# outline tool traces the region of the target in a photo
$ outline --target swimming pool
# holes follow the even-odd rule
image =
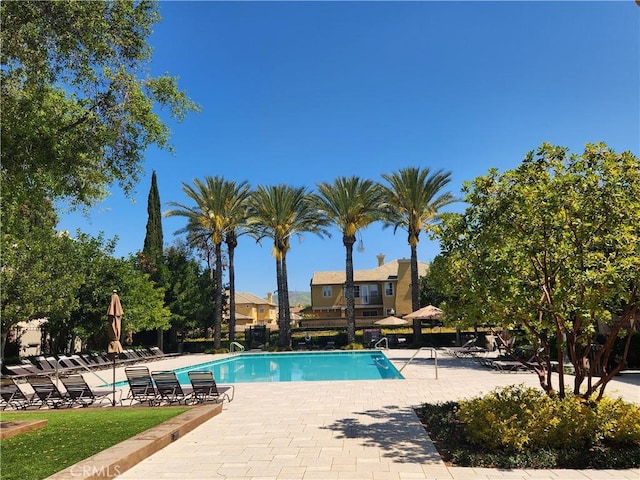
[[[385,356],[380,351],[339,351],[341,352],[269,353],[245,353],[206,363],[182,368],[175,370],[180,383],[189,385],[188,370],[212,370],[218,383],[277,382],[305,381],[369,380],[386,379],[400,379],[404,378]]]

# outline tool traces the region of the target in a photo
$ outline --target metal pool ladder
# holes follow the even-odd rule
[[[379,349],[387,349],[389,348],[388,344],[388,340],[387,337],[382,337],[374,344],[374,348]],[[384,343],[384,347],[380,346]]]
[[[435,374],[435,379],[438,379],[438,368],[437,353],[437,349],[433,347],[420,347],[409,359],[399,370],[400,373],[422,350],[427,350],[431,352],[431,358],[434,358]]]
[[[230,347],[229,349],[230,353],[233,353],[237,347],[239,353],[245,351],[245,347],[241,344],[237,342],[234,341],[230,343]]]

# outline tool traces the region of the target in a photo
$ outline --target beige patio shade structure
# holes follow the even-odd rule
[[[407,325],[409,322],[406,320],[394,316],[390,316],[376,321],[375,320],[374,324],[382,326],[392,326]]]
[[[432,305],[428,305],[418,310],[404,316],[403,319],[439,319],[442,314],[442,310]]]
[[[119,297],[116,290],[114,289],[107,312],[109,320],[108,331],[109,329],[109,339],[110,341],[108,345],[107,352],[110,357],[111,358],[115,359],[123,350],[120,340],[121,334],[121,324],[123,311]]]

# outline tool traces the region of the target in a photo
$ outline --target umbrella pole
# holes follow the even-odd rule
[[[113,374],[112,385],[113,389],[112,406],[115,407],[115,388],[116,390],[115,383],[115,377],[116,359],[116,355],[114,355],[113,360]]]

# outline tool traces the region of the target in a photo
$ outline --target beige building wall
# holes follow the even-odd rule
[[[250,293],[237,292],[236,295],[236,313],[251,318],[251,322],[245,320],[241,322],[247,326],[252,325],[259,325],[263,324],[269,326],[277,325],[277,305],[273,303],[273,297],[271,292],[268,293],[266,300]]]
[[[356,317],[364,322],[371,322],[377,318],[382,318],[389,315],[402,316],[412,312],[411,291],[411,263],[409,259],[402,259],[384,263],[384,255],[377,255],[378,265],[375,269],[354,271],[354,284],[360,287],[361,297],[355,297]],[[320,320],[329,319],[337,321],[345,317],[346,300],[344,294],[345,273],[341,271],[329,271],[327,272],[315,272],[311,282],[311,298],[313,318]],[[428,267],[427,263],[419,262],[419,275],[424,275]],[[325,297],[322,293],[331,287],[331,295]],[[370,316],[373,310],[377,313],[377,317]],[[391,284],[391,295],[386,287]],[[367,301],[363,300],[368,293]],[[368,314],[365,318],[364,312]]]
[[[396,296],[395,301],[395,306],[396,316],[401,317],[412,312],[411,285],[411,263],[409,259],[398,259],[398,277],[395,292]]]

